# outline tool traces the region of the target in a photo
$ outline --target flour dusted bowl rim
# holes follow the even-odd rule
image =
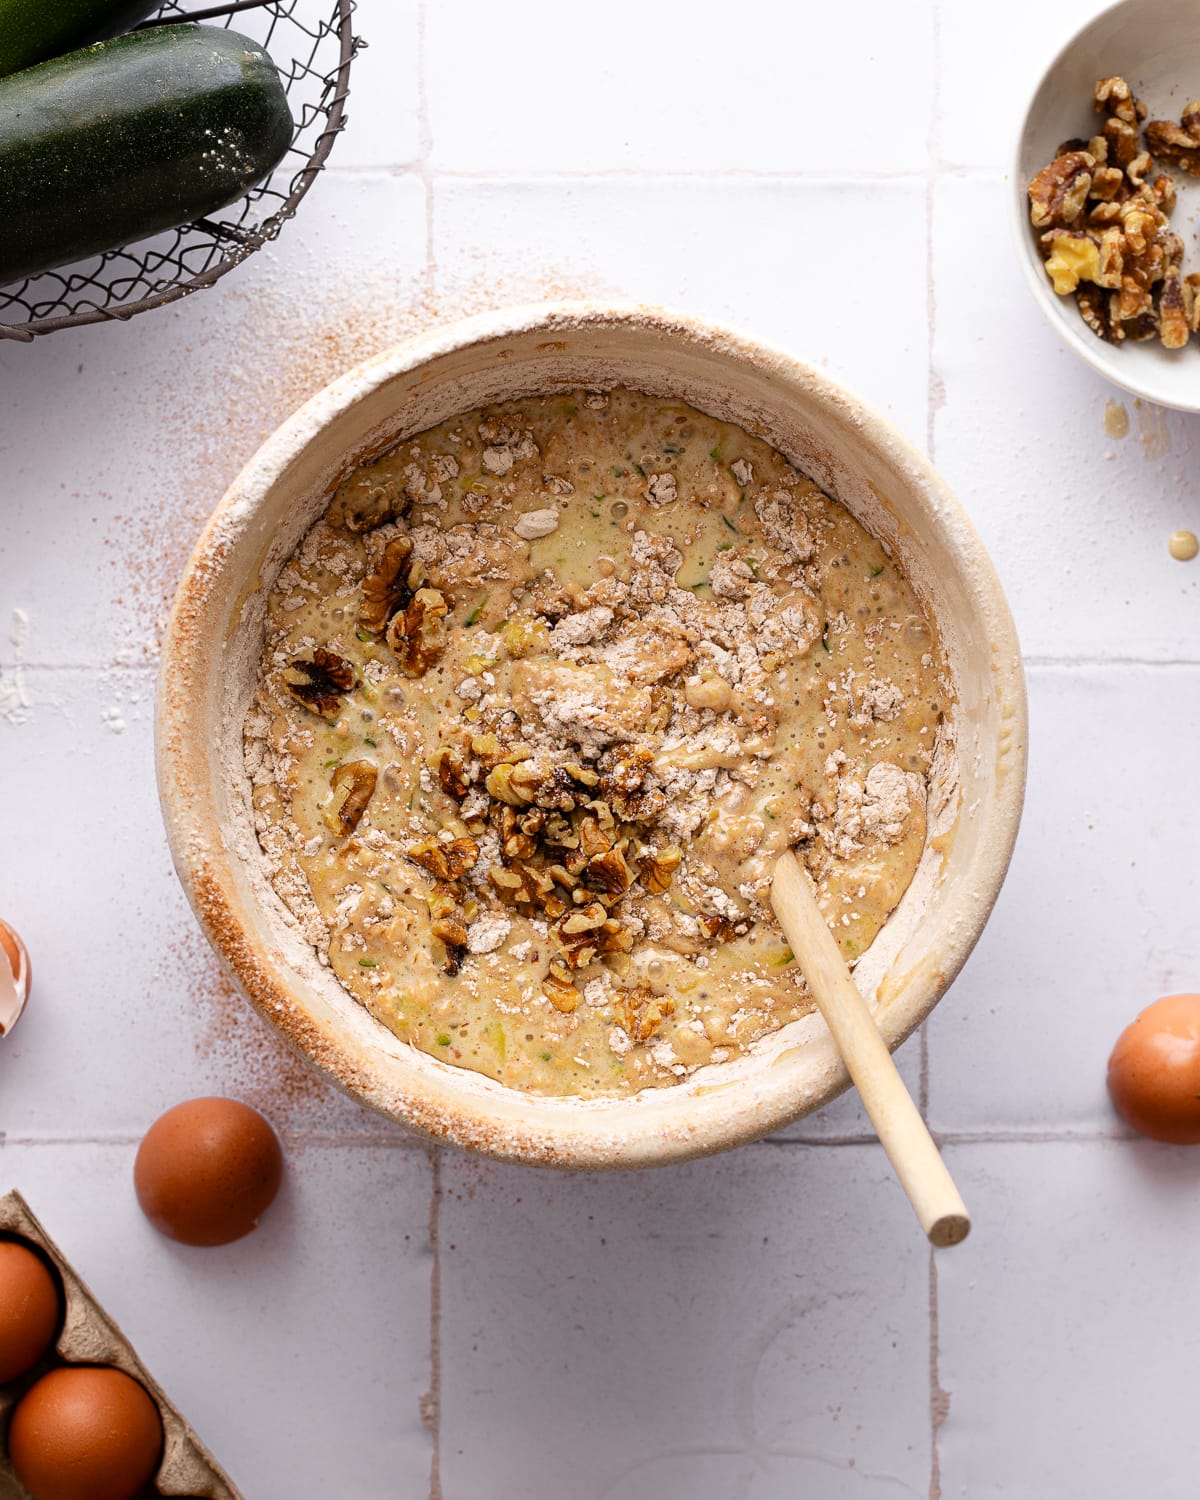
[[[857,973],[893,1048],[929,1013],[972,949],[998,892],[1015,840],[1024,787],[1026,719],[1024,689],[1015,630],[997,578],[970,523],[926,460],[890,425],[828,379],[780,351],[690,318],[653,310],[574,303],[510,310],[439,329],[367,361],[315,396],[273,435],[235,480],[196,546],[177,594],[164,645],[157,728],[158,777],[166,825],[177,869],[202,926],[250,1001],[295,1049],[358,1100],[412,1129],[500,1157],[571,1167],[638,1166],[711,1152],[763,1135],[828,1101],[846,1086],[845,1072],[820,1018],[805,1017],[756,1044],[749,1056],[702,1070],[683,1083],[624,1098],[584,1100],[532,1097],[431,1057],[394,1037],[347,993],[290,926],[258,856],[241,756],[241,729],[261,650],[266,596],[283,564],[343,473],[366,456],[454,414],[518,395],[618,384],[681,398],[765,437],[886,542],[934,615],[946,647],[956,692],[957,776],[944,794],[917,877]]]

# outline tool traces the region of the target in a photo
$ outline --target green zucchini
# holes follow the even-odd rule
[[[0,77],[104,38],[114,36],[131,28],[159,8],[160,0],[0,0]]]
[[[205,26],[171,25],[130,33],[0,79],[0,285],[177,227],[225,207],[269,174],[290,146],[294,124],[275,65],[259,45],[234,32]]]

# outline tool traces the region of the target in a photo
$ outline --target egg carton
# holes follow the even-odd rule
[[[29,1500],[27,1492],[16,1479],[8,1460],[7,1434],[12,1411],[23,1392],[44,1373],[63,1364],[98,1364],[115,1366],[140,1383],[158,1406],[164,1431],[164,1450],[155,1482],[144,1498],[186,1497],[190,1500],[241,1500],[241,1496],[175,1406],[139,1360],[134,1349],[42,1227],[20,1194],[14,1191],[0,1198],[0,1236],[23,1239],[49,1259],[58,1273],[64,1296],[64,1317],[54,1346],[32,1370],[16,1381],[0,1385],[0,1500]]]

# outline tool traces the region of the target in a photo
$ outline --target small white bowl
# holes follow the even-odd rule
[[[1024,789],[1026,706],[1016,633],[999,582],[967,518],[926,460],[889,424],[820,374],[777,350],[694,320],[650,310],[566,304],[491,314],[425,336],[363,364],[320,393],[278,430],[237,478],[202,535],[181,583],[164,644],[157,722],[158,780],[174,861],[201,923],[254,1005],[298,1051],[359,1100],[410,1128],[495,1156],[573,1168],[644,1166],[719,1150],[770,1132],[836,1096],[847,1084],[845,1069],[820,1015],[806,1016],[757,1043],[749,1055],[699,1072],[682,1084],[625,1098],[566,1099],[529,1096],[423,1053],[386,1030],[315,959],[269,885],[257,845],[242,750],[242,724],[254,690],[264,634],[265,600],[279,572],[348,466],[454,414],[518,396],[623,383],[655,395],[680,397],[764,437],[852,511],[897,557],[938,624],[954,685],[957,777],[941,789],[923,861],[909,890],[854,973],[892,1049],[928,1015],[975,945],[1001,885],[1016,835]]]
[[[1057,296],[1045,271],[1029,213],[1027,184],[1052,159],[1062,141],[1095,135],[1100,118],[1092,108],[1092,93],[1099,78],[1122,75],[1148,107],[1148,118],[1178,120],[1185,104],[1200,95],[1200,5],[1181,4],[1179,0],[1121,0],[1091,21],[1070,40],[1050,64],[1036,90],[1019,132],[1010,171],[1010,208],[1018,255],[1035,299],[1064,341],[1101,375],[1131,393],[1158,404],[1189,412],[1200,412],[1200,341],[1195,334],[1182,350],[1165,350],[1157,340],[1112,346],[1095,336],[1082,321],[1073,295]],[[1185,243],[1184,272],[1200,271],[1200,181],[1165,165],[1179,191],[1170,225]]]

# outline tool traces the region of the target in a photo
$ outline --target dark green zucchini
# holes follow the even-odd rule
[[[160,0],[0,0],[0,77],[104,38],[111,37],[129,29],[159,9]]]
[[[260,45],[220,28],[174,25],[127,34],[0,79],[0,285],[180,226],[228,205],[269,174],[292,142],[293,122],[278,72]]]

